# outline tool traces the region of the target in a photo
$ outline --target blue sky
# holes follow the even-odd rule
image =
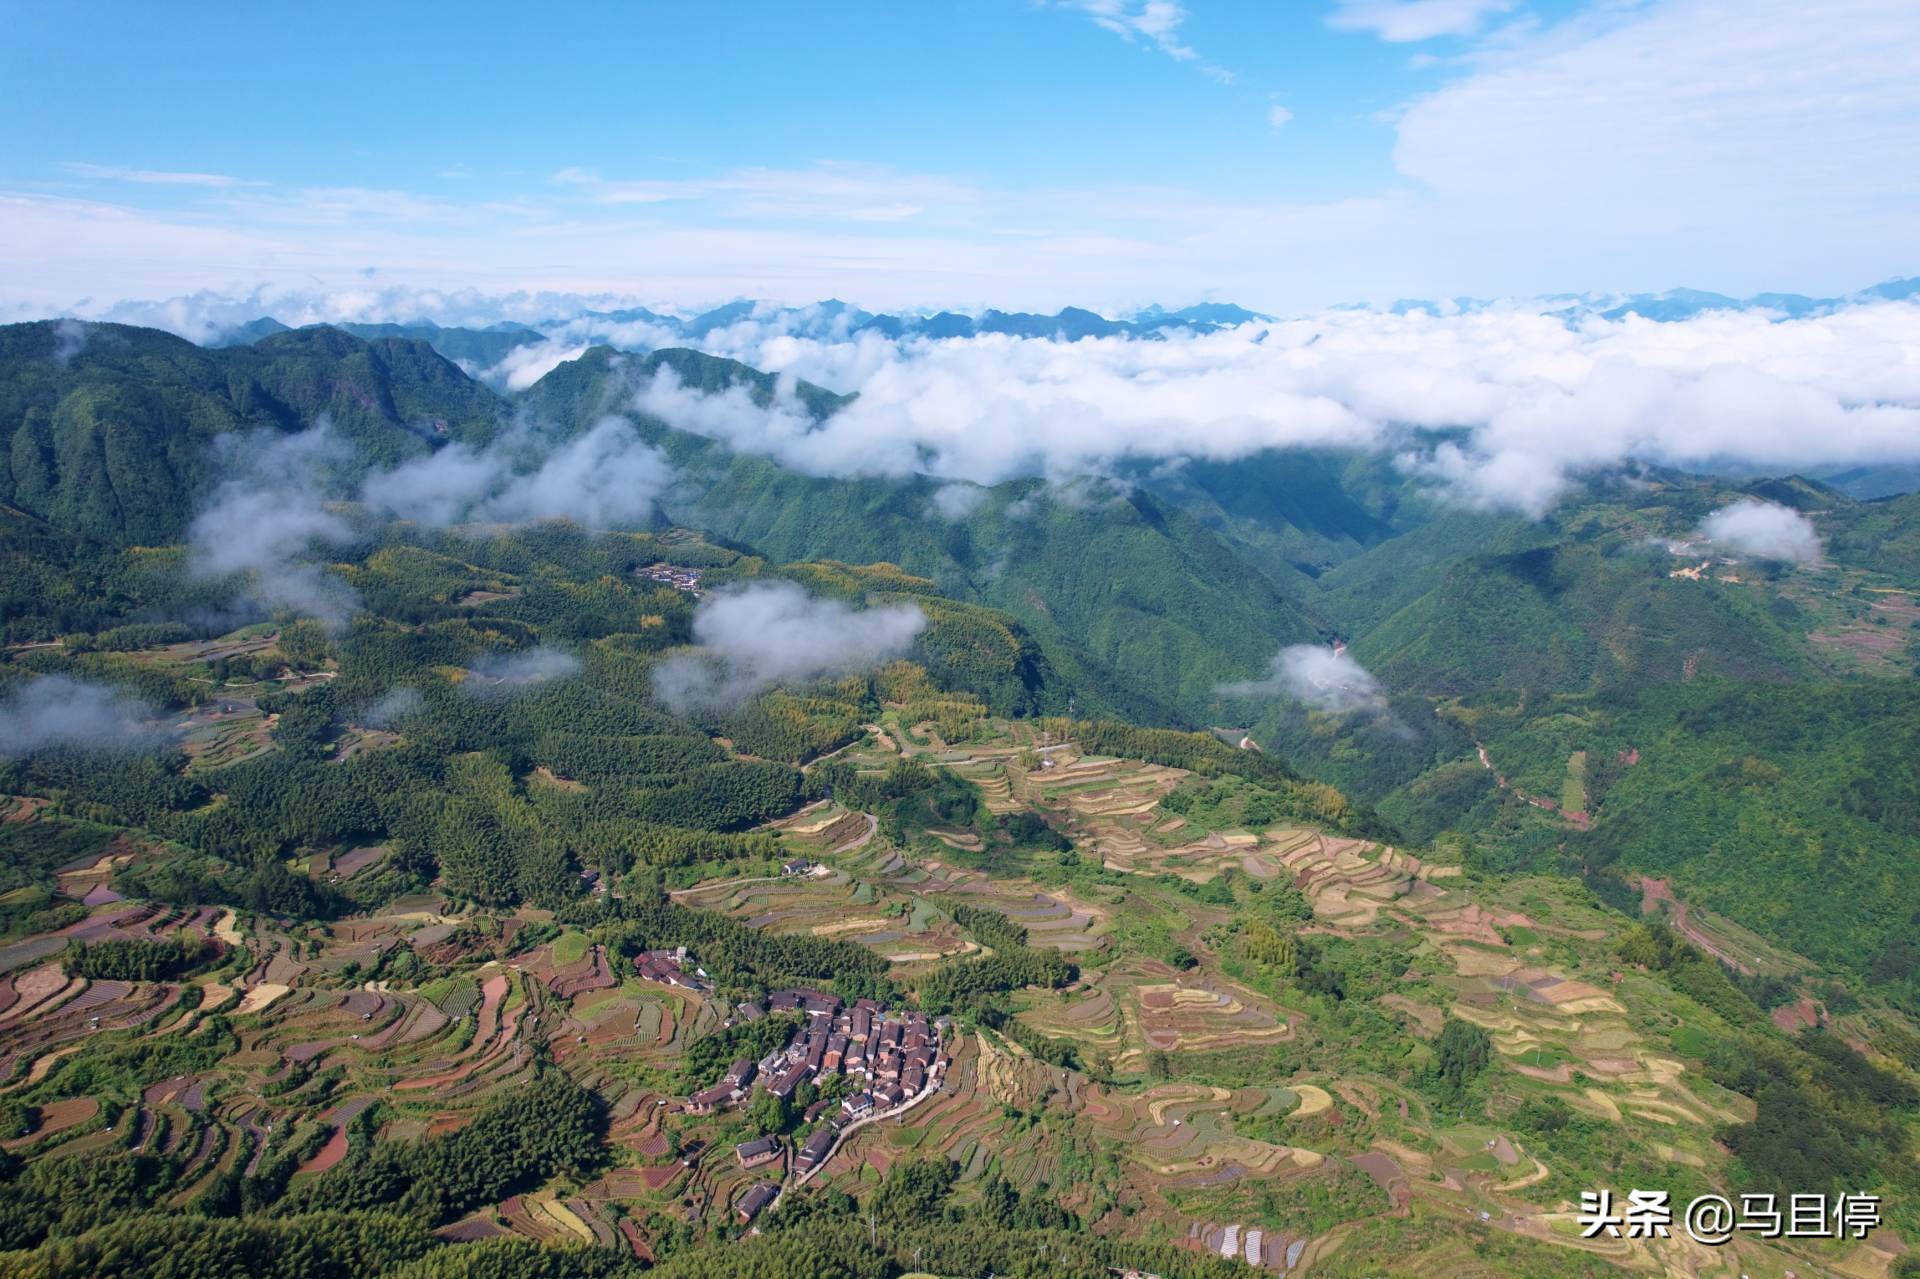
[[[514,5],[4,5],[9,34],[0,58],[0,307],[23,311],[215,290],[420,288],[613,294],[689,306],[744,295],[798,302],[835,294],[870,306],[1108,306],[1226,297],[1271,309],[1416,296],[1693,287],[1837,292],[1920,269],[1920,18],[1910,0],[1593,0],[976,1],[951,4],[596,5],[561,13]]]

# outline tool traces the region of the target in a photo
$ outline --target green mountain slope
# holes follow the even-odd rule
[[[1675,681],[1699,673],[1780,680],[1808,670],[1786,621],[1772,611],[1766,595],[1670,577],[1670,560],[1643,556],[1609,557],[1595,549],[1562,544],[1467,559],[1450,565],[1438,586],[1361,637],[1354,644],[1355,655],[1391,687],[1432,695],[1454,695],[1494,688],[1577,691],[1629,680]]]
[[[1905,679],[1760,685],[1715,680],[1518,705],[1470,704],[1450,713],[1464,733],[1484,743],[1493,767],[1517,790],[1564,803],[1574,775],[1590,821],[1576,825],[1527,805],[1531,821],[1484,854],[1489,866],[1505,870],[1531,866],[1579,870],[1611,880],[1623,902],[1638,898],[1640,876],[1668,878],[1680,899],[1718,912],[1791,949],[1910,1001],[1916,996],[1909,950],[1920,893],[1909,872],[1920,852],[1920,688]]]
[[[208,351],[156,330],[92,324],[77,332],[48,322],[0,327],[0,428],[6,448],[0,456],[0,499],[70,531],[121,543],[160,543],[178,539],[202,495],[215,480],[212,442],[221,435],[245,430],[297,431],[327,419],[368,465],[388,464],[426,452],[439,439],[486,439],[501,421],[499,400],[421,342],[393,339],[369,342],[326,328],[281,333],[249,346]]]
[[[886,560],[939,583],[947,592],[1004,609],[1049,646],[1056,669],[1088,699],[1088,706],[1151,719],[1199,722],[1214,685],[1261,663],[1278,645],[1311,639],[1319,632],[1299,595],[1282,589],[1251,557],[1201,520],[1152,493],[1099,484],[1052,491],[1035,481],[1013,482],[986,492],[971,513],[944,520],[933,507],[934,484],[924,479],[832,479],[805,475],[635,413],[630,404],[635,381],[668,366],[687,383],[712,392],[741,386],[763,401],[774,392],[773,378],[730,361],[683,351],[657,352],[640,361],[599,349],[556,369],[516,402],[538,419],[580,431],[609,413],[628,415],[667,454],[686,481],[663,502],[676,522],[700,527],[778,559]],[[797,393],[813,412],[830,413],[843,399],[802,383]]]
[[[439,326],[429,320],[410,324],[384,323],[342,323],[333,327],[371,342],[391,338],[423,342],[447,360],[482,370],[497,364],[515,349],[544,341],[544,334],[523,325],[503,324],[480,328]]]
[[[1393,535],[1396,528],[1391,516],[1405,481],[1379,475],[1383,464],[1374,459],[1305,450],[1269,450],[1232,461],[1193,460],[1179,467],[1159,468],[1139,481],[1165,501],[1270,559],[1283,579],[1299,572],[1312,577]]]

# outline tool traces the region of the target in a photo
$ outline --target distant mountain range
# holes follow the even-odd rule
[[[1231,303],[1207,302],[1172,310],[1154,304],[1117,319],[1072,305],[1053,313],[986,310],[975,316],[959,312],[871,312],[834,298],[800,307],[747,299],[688,316],[639,307],[560,314],[534,325],[503,321],[482,327],[442,326],[428,319],[393,323],[338,322],[332,326],[362,338],[411,338],[428,342],[440,354],[476,372],[487,369],[521,346],[552,340],[600,343],[634,351],[673,345],[701,346],[738,325],[830,343],[873,333],[894,340],[911,337],[942,339],[997,335],[1070,341],[1108,337],[1159,339],[1177,331],[1204,333],[1278,318]],[[1761,311],[1784,318],[1802,318],[1861,303],[1920,299],[1920,276],[1891,279],[1850,294],[1826,297],[1768,291],[1743,298],[1683,287],[1659,293],[1547,295],[1524,303],[1570,319],[1593,316],[1615,321],[1631,316],[1662,322],[1684,321],[1711,311]],[[1511,303],[1475,298],[1401,299],[1387,308],[1396,314],[1474,312]],[[265,316],[227,330],[211,346],[247,345],[290,328],[277,319]]]
[[[636,308],[583,314],[554,320],[549,327],[565,324],[578,331],[582,321],[601,321],[608,326],[642,323],[657,326],[683,339],[695,341],[740,323],[823,340],[841,340],[873,332],[892,339],[913,336],[941,339],[989,334],[1070,340],[1118,336],[1153,338],[1174,330],[1205,331],[1274,318],[1230,303],[1205,303],[1176,310],[1154,306],[1117,320],[1080,307],[1067,307],[1053,314],[988,310],[976,316],[947,310],[931,314],[869,312],[835,299],[801,307],[786,307],[745,299],[687,318]]]
[[[638,350],[673,344],[697,346],[719,332],[740,324],[823,341],[845,341],[871,332],[894,340],[915,336],[936,339],[997,335],[1075,341],[1091,337],[1160,338],[1173,331],[1206,332],[1275,318],[1229,303],[1205,303],[1174,310],[1151,306],[1125,319],[1112,319],[1082,308],[1068,307],[1052,314],[988,310],[977,316],[948,311],[929,314],[868,312],[835,299],[796,308],[743,299],[687,318],[640,307],[559,315],[537,326],[503,322],[481,328],[440,326],[429,319],[402,323],[337,323],[331,326],[369,340],[391,337],[425,340],[445,357],[478,370],[490,367],[518,347],[548,340],[550,335]],[[213,346],[248,345],[291,327],[271,317],[262,317],[224,332]]]
[[[1663,322],[1683,321],[1711,311],[1764,311],[1789,319],[1821,314],[1841,307],[1879,301],[1904,301],[1920,298],[1920,277],[1894,278],[1844,296],[1815,297],[1793,293],[1767,292],[1741,298],[1704,290],[1679,288],[1657,293],[1615,294],[1586,293],[1549,295],[1531,300],[1546,307],[1549,313],[1573,317],[1595,315],[1613,321],[1632,316]],[[1507,304],[1490,299],[1456,298],[1448,300],[1402,299],[1389,308],[1396,314],[1473,312]]]

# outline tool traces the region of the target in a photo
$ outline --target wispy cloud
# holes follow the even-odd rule
[[[1670,1],[1596,7],[1578,17],[1484,49],[1474,71],[1417,101],[1399,118],[1395,158],[1397,169],[1434,192],[1441,207],[1523,254],[1546,240],[1581,244],[1583,257],[1617,280],[1623,263],[1645,263],[1670,246],[1686,245],[1695,255],[1721,255],[1737,244],[1749,260],[1767,261],[1777,280],[1845,262],[1911,217],[1920,193],[1920,102],[1920,32],[1911,5],[1883,0],[1838,0],[1815,11],[1793,0],[1747,0],[1733,7]]]
[[[1087,15],[1095,24],[1128,40],[1153,48],[1180,62],[1191,64],[1203,74],[1222,83],[1231,83],[1236,79],[1233,72],[1206,59],[1180,38],[1179,30],[1189,16],[1186,8],[1173,0],[1060,0],[1063,4]]]
[[[156,733],[146,722],[156,713],[152,707],[123,691],[57,674],[33,679],[0,700],[0,759],[54,747],[106,750],[136,749],[158,739]]]
[[[489,214],[499,211],[490,206],[468,204],[401,190],[346,187],[308,187],[286,192],[249,192],[236,194],[227,201],[230,208],[264,222],[297,225],[339,224],[353,222],[381,222],[393,224],[478,224],[490,220]]]
[[[568,679],[582,670],[581,660],[564,651],[544,646],[507,653],[488,653],[473,661],[470,667],[471,676],[463,683],[463,689],[475,697],[490,699],[511,697],[539,686]]]
[[[210,173],[155,170],[102,165],[84,162],[66,162],[60,167],[74,175],[93,179],[146,185],[179,186],[221,189],[265,184],[227,175]]]
[[[282,436],[265,430],[248,434],[233,433],[218,438],[219,462],[227,476],[189,528],[189,571],[201,580],[236,579],[241,593],[260,607],[317,617],[332,627],[342,626],[361,604],[357,592],[319,564],[319,551],[348,543],[354,536],[349,522],[326,503],[327,479],[352,467],[351,450],[324,417],[314,430]]]
[[[468,521],[519,523],[564,519],[595,529],[645,524],[654,517],[656,499],[674,477],[665,455],[642,441],[631,422],[607,417],[578,437],[559,441],[523,423],[482,449],[454,443],[384,470],[367,471],[365,460],[323,413],[313,429],[286,435],[264,430],[218,437],[215,459],[224,479],[188,528],[189,572],[205,581],[231,581],[238,595],[262,610],[295,612],[340,627],[362,606],[358,593],[326,564],[326,555],[356,539],[352,502],[377,516],[441,528]]]
[[[1587,5],[1576,17],[1534,26],[1510,19],[1479,33],[1440,86],[1392,115],[1394,176],[1329,201],[1248,196],[1248,187],[1151,187],[1123,158],[1104,180],[1065,187],[843,164],[652,174],[544,170],[514,197],[491,182],[437,183],[432,194],[111,186],[112,200],[57,198],[44,189],[0,191],[0,277],[11,300],[70,310],[76,298],[164,297],[204,289],[365,287],[360,268],[424,289],[599,293],[642,279],[655,299],[859,297],[866,306],[1121,307],[1223,293],[1266,311],[1373,298],[1519,295],[1596,287],[1838,290],[1913,270],[1912,245],[1920,242],[1920,32],[1909,0],[1752,0],[1716,6],[1685,0]],[[1052,14],[1082,26],[1095,19],[1160,58],[1161,41],[1191,51],[1173,10],[1103,0]],[[1463,10],[1348,7],[1395,36],[1464,23]],[[1265,97],[1245,102],[1247,128],[1267,128]]]
[[[595,529],[645,523],[674,473],[664,454],[642,442],[629,422],[608,417],[581,436],[557,445],[524,432],[515,432],[481,450],[455,443],[365,479],[360,497],[372,509],[392,517],[440,527],[471,520],[515,522],[568,519]]]

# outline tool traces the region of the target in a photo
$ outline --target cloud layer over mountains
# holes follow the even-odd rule
[[[1466,504],[1543,514],[1580,474],[1640,462],[1692,467],[1735,465],[1771,472],[1920,461],[1920,307],[1897,282],[1844,300],[1790,299],[1778,309],[1703,295],[1659,297],[1616,306],[1590,299],[1328,311],[1214,329],[1066,340],[995,332],[947,339],[858,327],[852,308],[739,305],[691,323],[642,309],[546,317],[543,333],[480,374],[510,392],[602,342],[633,350],[687,344],[786,376],[789,393],[762,407],[739,390],[710,395],[684,387],[668,372],[638,390],[632,407],[816,476],[924,474],[977,486],[1035,474],[1055,480],[1194,459],[1231,460],[1273,447],[1326,446],[1385,453]],[[669,481],[664,461],[616,424],[604,423],[528,477],[523,440],[481,452],[454,446],[369,485],[367,498],[390,513],[428,523],[566,515],[601,524],[639,519]],[[586,302],[552,295],[502,299],[409,294],[311,303],[309,320],[329,308],[379,315],[410,302],[469,321]],[[795,377],[858,397],[825,423],[816,422],[790,392]],[[969,490],[947,488],[938,514],[964,515]]]
[[[316,549],[346,544],[354,537],[350,522],[327,505],[328,493],[350,461],[351,451],[324,417],[314,429],[291,436],[248,435],[223,437],[217,445],[227,475],[188,530],[190,573],[204,581],[240,575],[247,595],[265,609],[288,609],[314,616],[337,627],[359,606],[358,596],[345,583],[323,571],[313,559]]]
[[[843,343],[742,328],[709,335],[710,349],[859,396],[848,408],[817,424],[790,394],[761,409],[739,391],[702,395],[664,375],[639,391],[637,406],[676,425],[817,475],[916,474],[986,485],[1033,473],[1058,480],[1132,464],[1240,458],[1271,447],[1326,446],[1388,453],[1467,504],[1543,514],[1579,474],[1638,461],[1692,467],[1741,462],[1769,472],[1920,459],[1920,304],[1878,301],[1788,320],[1760,312],[1713,311],[1677,322],[1588,314],[1571,317],[1521,305],[1453,313],[1342,311],[1161,340],[1106,338],[1070,342],[1002,336],[896,342],[871,334]]]

